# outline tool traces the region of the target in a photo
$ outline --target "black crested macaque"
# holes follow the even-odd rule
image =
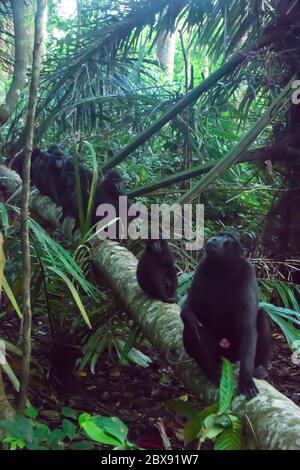
[[[43,196],[44,195],[49,196],[53,201],[59,205],[62,205],[62,188],[58,183],[62,169],[64,165],[64,155],[45,152],[38,148],[34,148],[32,154],[32,169],[31,174],[32,184],[34,184]]]
[[[92,213],[92,225],[95,225],[101,218],[101,217],[96,216],[97,207],[102,204],[110,204],[115,207],[117,217],[119,213],[118,209],[119,205],[119,196],[126,195],[123,179],[117,170],[109,170],[102,181],[96,187]],[[62,219],[67,216],[75,218],[75,228],[79,227],[79,216],[77,208],[77,204],[75,178],[75,171],[72,158],[67,158],[61,174],[60,185],[64,185],[65,189],[63,195],[63,208]],[[83,206],[84,212],[86,213],[93,175],[91,171],[81,164],[79,164],[79,169]]]
[[[148,296],[162,301],[166,303],[177,303],[177,297],[176,293],[177,283],[177,274],[174,262],[174,258],[166,239],[158,239],[156,240],[147,240],[145,249],[138,263],[137,270],[137,280],[140,287]]]
[[[204,246],[204,256],[199,265],[192,282],[191,288],[183,305],[181,315],[184,325],[183,339],[185,350],[197,363],[208,379],[217,386],[219,381],[219,366],[222,355],[233,362],[240,361],[239,390],[249,398],[256,396],[259,392],[253,379],[255,369],[267,369],[271,335],[270,326],[266,313],[258,306],[258,287],[254,267],[243,255],[243,249],[236,236],[230,233],[223,233],[209,239]]]
[[[22,152],[12,158],[9,165],[13,171],[14,170],[17,174],[18,173],[21,178],[22,178],[22,174],[23,164],[24,153]]]
[[[23,166],[24,157],[24,153],[23,151],[21,152],[15,156],[14,156],[9,165],[14,171],[18,173],[21,178],[22,178]],[[31,158],[30,183],[32,186],[34,183],[32,182],[33,166],[37,157],[33,150]]]
[[[116,210],[116,216],[119,217],[119,196],[126,196],[126,192],[124,182],[122,177],[117,170],[112,169],[107,172],[103,180],[98,186],[96,190],[94,204],[93,208],[92,223],[94,226],[102,218],[96,215],[97,208],[102,204],[111,204]],[[122,222],[118,222],[118,226]]]
[[[59,158],[63,158],[65,157],[64,153],[61,148],[58,144],[53,144],[48,148],[47,153],[48,153],[55,157]]]

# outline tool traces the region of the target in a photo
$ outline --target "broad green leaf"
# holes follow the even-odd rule
[[[201,440],[209,439],[213,439],[219,435],[223,430],[224,429],[223,427],[216,424],[216,416],[214,415],[209,415],[204,421],[204,430],[202,435]]]
[[[10,450],[15,450],[19,448],[21,449],[25,448],[26,444],[24,440],[20,439],[18,439],[9,436],[2,439],[3,443],[9,444],[10,448]]]
[[[127,426],[118,418],[116,417],[107,417],[95,416],[93,419],[99,428],[104,428],[105,432],[118,439],[120,443],[122,443],[124,446],[127,438],[128,430]]]
[[[225,428],[221,435],[217,439],[215,443],[214,450],[240,450],[241,448],[242,429],[242,425],[238,418],[234,415],[230,415],[231,426]]]
[[[15,422],[17,426],[18,426],[22,433],[22,436],[26,443],[28,443],[33,442],[33,438],[34,432],[32,421],[20,415],[16,415],[15,418]]]
[[[189,402],[181,400],[169,400],[167,404],[168,409],[172,410],[185,417],[191,419],[199,419],[199,412],[196,407],[189,403]]]
[[[44,440],[48,440],[51,434],[51,429],[50,431],[49,427],[42,423],[37,423],[34,427],[34,435],[35,439],[39,442]]]
[[[91,442],[87,441],[80,441],[78,442],[72,443],[69,448],[71,450],[92,450],[94,449],[94,445]]]
[[[214,415],[218,412],[219,408],[219,403],[215,403],[206,407],[198,413],[199,419],[203,420],[202,421],[210,415]]]
[[[66,435],[66,433],[61,429],[54,429],[51,433],[49,437],[48,441],[51,446],[55,447],[55,444],[59,444],[59,447],[61,447],[60,444],[65,439]]]
[[[75,410],[71,408],[67,407],[62,407],[62,411],[61,412],[64,417],[76,419],[78,414],[79,413]]]
[[[87,421],[82,424],[82,427],[90,439],[94,440],[96,442],[113,446],[118,446],[120,445],[120,441],[114,438],[108,434],[102,429],[98,427],[98,426],[95,422],[91,421]]]
[[[62,424],[62,428],[67,437],[71,440],[75,437],[77,433],[77,429],[75,425],[69,420],[67,419],[63,419]]]
[[[14,420],[0,420],[0,429],[10,434],[16,439],[23,440],[23,434],[21,429],[17,422]]]
[[[26,412],[25,413],[26,417],[33,419],[36,419],[39,413],[39,411],[32,406],[26,408]]]
[[[203,422],[198,418],[194,418],[188,420],[184,428],[184,439],[186,443],[188,443],[199,438],[199,435],[203,427]]]
[[[234,393],[234,378],[233,367],[231,363],[227,359],[223,358],[222,363],[222,372],[220,384],[219,410],[219,413],[225,413],[230,407],[231,403]]]

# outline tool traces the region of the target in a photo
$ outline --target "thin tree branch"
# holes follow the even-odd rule
[[[127,192],[129,197],[138,197],[149,193],[158,189],[164,188],[183,181],[205,174],[212,169],[213,169],[216,163],[205,163],[193,167],[187,170],[183,170],[171,175],[159,179],[146,185],[137,188]],[[280,153],[273,151],[272,147],[268,148],[264,148],[251,150],[240,155],[235,164],[250,162],[263,161],[269,160],[274,161],[284,160],[286,156],[284,152]]]
[[[30,362],[31,358],[31,327],[32,319],[30,289],[31,266],[30,257],[30,248],[28,224],[29,193],[30,191],[30,174],[31,156],[33,144],[34,126],[37,102],[38,88],[42,58],[44,39],[46,27],[47,0],[38,0],[35,21],[35,32],[33,56],[33,63],[26,128],[26,137],[24,153],[22,197],[21,220],[22,249],[23,255],[23,319],[22,332],[23,348],[22,367],[18,408],[20,413],[24,413],[28,391]]]

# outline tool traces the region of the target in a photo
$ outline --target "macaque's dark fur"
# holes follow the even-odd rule
[[[101,217],[97,216],[96,213],[98,206],[102,204],[110,204],[115,207],[116,213],[116,217],[119,217],[119,196],[126,196],[126,193],[123,179],[117,170],[112,169],[107,172],[102,182],[98,185],[95,196],[92,219],[92,224],[95,224],[101,220]],[[121,222],[118,221],[117,224],[116,234],[118,239],[120,230],[119,230]]]
[[[259,392],[253,379],[255,367],[267,369],[270,341],[270,326],[266,313],[258,305],[258,287],[254,267],[243,255],[243,249],[234,234],[226,233],[209,239],[204,248],[204,256],[198,267],[192,283],[191,288],[183,305],[181,315],[184,325],[183,341],[185,349],[190,356],[195,359],[202,371],[212,383],[218,384],[219,378],[218,366],[223,355],[233,362],[240,361],[239,390],[249,398],[253,397]],[[221,347],[228,342],[229,347]]]
[[[145,249],[137,266],[137,279],[140,287],[148,296],[162,301],[168,303],[176,303],[177,299],[176,293],[177,283],[177,275],[173,255],[169,247],[167,240],[160,239],[158,240],[147,240]]]
[[[41,194],[48,196],[58,204],[61,204],[61,200],[62,188],[57,184],[64,164],[64,158],[63,154],[44,152],[38,148],[35,148],[32,153],[32,163],[31,176],[32,184],[35,185]]]
[[[65,156],[61,148],[58,144],[53,144],[48,148],[47,153],[48,153],[55,157],[60,158],[65,158]]]
[[[71,157],[66,158],[63,152],[58,144],[53,144],[48,148],[47,153],[36,147],[32,153],[31,176],[31,184],[37,187],[41,194],[48,196],[56,203],[62,206],[62,213],[60,221],[69,216],[75,219],[75,223],[74,230],[79,227],[79,216],[77,204],[76,183],[74,163]],[[119,196],[126,195],[123,179],[117,170],[109,170],[102,181],[98,183],[96,188],[92,211],[92,218],[91,222],[93,226],[101,219],[96,214],[97,207],[101,204],[110,204],[114,206],[116,210],[116,215],[118,218]],[[93,176],[92,172],[86,167],[79,162],[79,169],[80,183],[84,214],[86,215]],[[13,159],[12,164],[12,168],[22,176],[23,158],[23,153]]]

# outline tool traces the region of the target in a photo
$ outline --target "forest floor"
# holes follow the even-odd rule
[[[61,421],[60,411],[63,406],[67,406],[76,410],[93,414],[118,417],[124,421],[129,428],[129,439],[140,447],[147,449],[163,449],[166,445],[173,449],[184,449],[183,432],[184,420],[168,409],[167,403],[171,400],[183,397],[200,408],[195,399],[175,376],[172,370],[152,350],[142,350],[152,359],[152,363],[147,369],[134,365],[122,366],[112,360],[109,354],[103,354],[99,360],[95,373],[85,372],[68,374],[66,370],[71,370],[62,358],[61,362],[62,372],[64,376],[64,383],[59,386],[46,382],[41,374],[33,374],[31,382],[30,399],[32,403],[39,411],[39,418],[47,423],[51,428],[59,426]],[[291,358],[291,352],[281,334],[277,331],[272,338],[272,353],[269,372],[271,383],[281,392],[300,405],[300,375],[299,366],[293,364]],[[38,335],[34,337],[36,346],[34,354],[45,371],[49,369],[49,360],[45,354],[47,337]],[[13,395],[12,386],[7,387],[9,395]],[[202,448],[210,448],[209,444]],[[3,333],[3,321],[1,327]]]

